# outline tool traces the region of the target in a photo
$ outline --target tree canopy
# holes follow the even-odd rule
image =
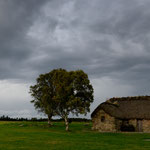
[[[81,70],[72,71],[68,71],[64,69],[55,69],[50,72],[45,74],[41,74],[37,79],[36,81],[37,81],[35,85],[30,87],[30,92],[33,98],[32,103],[34,103],[35,108],[40,111],[43,112],[48,115],[49,119],[53,116],[57,115],[62,117],[65,121],[66,127],[66,131],[67,129],[68,131],[69,127],[68,115],[71,113],[76,115],[81,114],[85,114],[90,111],[90,105],[93,101],[93,88],[88,78],[88,75]]]

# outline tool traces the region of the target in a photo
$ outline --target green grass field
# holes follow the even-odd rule
[[[0,150],[150,150],[150,134],[136,133],[101,133],[93,131],[91,131],[91,124],[81,123],[74,123],[74,122],[70,124],[70,132],[66,132],[65,130],[64,123],[60,122],[56,123],[55,122],[53,127],[48,127],[47,123],[45,122],[7,122],[1,121],[0,124]]]

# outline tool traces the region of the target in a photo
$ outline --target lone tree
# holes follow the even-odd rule
[[[36,84],[34,86],[30,86],[30,92],[29,92],[31,95],[33,99],[32,101],[31,99],[31,103],[34,103],[34,106],[37,111],[38,109],[38,112],[42,112],[46,114],[48,117],[48,124],[51,125],[52,125],[51,120],[52,116],[55,116],[56,115],[55,110],[56,104],[54,100],[53,99],[54,94],[53,91],[54,93],[53,89],[54,90],[51,83],[52,83],[52,75],[51,73],[47,73],[45,74],[41,74],[36,80]]]
[[[69,126],[68,115],[71,113],[76,115],[81,114],[85,114],[90,111],[90,105],[93,101],[93,88],[88,78],[88,75],[81,70],[67,72],[65,69],[55,69],[48,73],[39,76],[37,80],[37,84],[33,86],[30,87],[30,92],[33,98],[35,99],[30,102],[34,103],[35,108],[40,110],[40,111],[44,112],[52,117],[52,116],[56,115],[60,116],[65,120],[66,130],[67,131],[69,130]]]

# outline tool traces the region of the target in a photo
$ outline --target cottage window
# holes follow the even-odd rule
[[[105,120],[105,116],[101,116],[101,122],[104,122]]]

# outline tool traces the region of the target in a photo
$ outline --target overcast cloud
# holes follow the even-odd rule
[[[12,117],[20,116],[32,117],[37,115],[33,107],[30,103],[31,98],[28,93],[30,85],[34,84],[36,78],[42,73],[48,72],[55,68],[63,68],[70,70],[82,69],[88,74],[95,91],[95,100],[91,107],[91,112],[100,103],[110,97],[142,95],[149,95],[150,91],[150,8],[150,0],[74,0],[0,0],[0,104],[0,115],[8,115]]]

